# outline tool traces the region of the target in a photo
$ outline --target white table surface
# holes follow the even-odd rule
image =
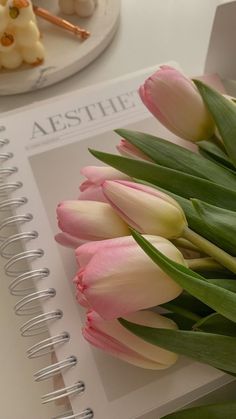
[[[214,0],[122,0],[122,11],[120,27],[112,43],[100,57],[80,73],[58,84],[42,90],[16,96],[0,97],[0,112],[13,110],[17,107],[54,96],[109,79],[146,67],[170,60],[176,60],[187,74],[198,75],[203,72],[204,65],[210,33],[216,7],[226,1]],[[5,419],[48,419],[53,415],[54,407],[46,408],[40,405],[40,395],[48,390],[46,383],[41,385],[32,383],[32,375],[42,364],[41,360],[27,361],[25,351],[29,343],[26,338],[21,338],[18,331],[19,323],[18,319],[14,317],[12,308],[14,299],[10,297],[7,288],[7,280],[2,273],[2,280],[0,284],[0,320],[1,334],[0,357],[0,418]]]

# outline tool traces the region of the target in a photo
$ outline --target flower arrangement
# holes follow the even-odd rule
[[[162,66],[139,90],[142,101],[156,118],[171,131],[181,138],[196,143],[199,152],[194,152],[160,138],[143,133],[120,129],[116,131],[122,138],[117,148],[121,155],[115,155],[90,149],[91,154],[107,165],[102,167],[91,166],[81,169],[86,179],[80,187],[80,198],[75,201],[63,201],[57,208],[58,225],[61,231],[56,237],[57,242],[75,249],[78,271],[74,280],[78,303],[87,309],[87,320],[83,330],[84,338],[93,345],[138,367],[157,370],[172,367],[180,354],[210,365],[232,375],[236,374],[236,167],[236,107],[233,100],[222,95],[197,79],[192,81],[173,68]],[[236,403],[232,403],[187,410],[166,416],[175,419],[199,417],[216,418],[236,418]]]

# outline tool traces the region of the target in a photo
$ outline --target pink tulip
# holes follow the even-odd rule
[[[144,185],[127,181],[105,181],[103,185],[104,194],[114,209],[120,217],[132,227],[142,233],[158,235],[170,239],[181,236],[183,231],[187,224],[185,216],[183,211],[176,201],[166,194],[154,188]]]
[[[77,277],[74,281],[77,287],[77,297],[96,311],[102,317],[109,320],[143,309],[152,307],[169,301],[176,298],[182,291],[182,288],[159,268],[136,243],[132,236],[128,236],[113,239],[87,243],[79,247],[76,251],[77,260],[80,268]],[[164,254],[173,260],[185,266],[185,262],[181,253],[172,243],[162,237],[152,236],[146,236],[149,241],[159,250]]]
[[[78,201],[65,201],[58,205],[57,210],[58,226],[63,232],[80,240],[99,240],[116,237],[124,236],[130,234],[129,228],[115,212],[110,205],[105,203],[92,201]]]
[[[109,166],[87,166],[81,169],[81,174],[87,178],[80,186],[80,190],[81,192],[79,196],[79,200],[90,200],[94,201],[107,202],[107,201],[103,193],[102,186],[101,188],[102,183],[106,180],[119,179],[130,179],[128,176],[117,170]]]
[[[191,141],[207,140],[214,134],[214,124],[212,118],[205,105],[198,91],[193,82],[174,68],[167,66],[161,66],[161,68],[149,78],[146,81],[140,88],[139,93],[143,102],[150,111],[165,127],[181,138]]]
[[[148,161],[152,161],[152,160],[136,147],[128,142],[127,140],[123,139],[121,139],[120,144],[116,147],[120,154],[126,157],[143,159],[144,160]]]
[[[87,321],[83,333],[86,340],[97,348],[101,349],[122,360],[142,368],[157,370],[166,369],[175,363],[178,357],[176,354],[164,349],[146,342],[142,339],[136,336],[120,325],[119,320],[105,321],[94,311],[90,311],[87,315]],[[177,325],[171,320],[156,313],[149,311],[141,311],[125,317],[125,319],[131,322],[142,325],[156,328],[173,329],[177,329]]]

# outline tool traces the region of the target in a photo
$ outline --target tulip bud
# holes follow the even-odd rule
[[[120,144],[116,147],[120,154],[126,157],[135,158],[137,158],[148,161],[153,161],[148,156],[126,140],[122,139],[120,142]]]
[[[140,88],[139,93],[143,102],[150,111],[165,127],[178,136],[182,138],[193,142],[208,139],[213,135],[215,126],[213,120],[204,103],[198,91],[193,82],[174,68],[167,66],[161,66],[161,68],[149,78],[146,81]]]
[[[174,299],[182,292],[182,288],[156,265],[147,255],[136,242],[132,236],[128,236],[113,239],[87,243],[79,247],[76,251],[76,256],[80,269],[74,281],[77,287],[77,298],[91,307],[102,317],[109,320],[120,317],[129,313],[159,305]],[[185,266],[184,258],[178,249],[170,242],[162,237],[152,236],[146,236],[149,241],[160,251],[165,255],[174,261]]]
[[[177,354],[151,344],[136,336],[122,326],[117,320],[105,321],[94,311],[90,311],[87,315],[87,321],[84,329],[83,330],[83,335],[87,341],[96,347],[103,350],[112,355],[122,360],[142,368],[157,370],[166,369],[175,363],[178,357]],[[177,329],[177,325],[171,320],[154,312],[148,311],[141,311],[125,317],[125,319],[131,322],[145,326],[156,328],[173,329]]]
[[[89,200],[94,201],[107,202],[107,201],[103,193],[102,186],[101,188],[102,183],[106,180],[121,179],[130,179],[128,176],[117,170],[109,166],[87,166],[81,169],[81,174],[87,178],[80,186],[80,190],[81,192],[79,196],[79,200]]]
[[[105,203],[92,201],[78,201],[65,201],[58,205],[57,209],[58,225],[61,230],[66,233],[81,240],[99,240],[116,237],[124,236],[130,234],[129,228],[115,212],[110,205]]]
[[[186,219],[183,211],[176,201],[166,194],[154,188],[144,185],[132,182],[124,181],[105,181],[103,185],[103,190],[106,197],[119,216],[131,226],[141,233],[158,235],[170,239],[180,237],[184,229],[187,225]]]

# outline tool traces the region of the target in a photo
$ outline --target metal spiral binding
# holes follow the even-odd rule
[[[7,239],[3,241],[3,242],[0,246],[0,254],[3,258],[8,259],[9,259],[14,256],[14,254],[16,253],[7,251],[5,250],[18,242],[28,241],[38,237],[38,233],[36,231],[32,231],[32,232],[19,233],[11,236]]]
[[[47,322],[57,320],[62,318],[63,314],[61,310],[56,310],[50,312],[44,313],[33,318],[24,323],[20,328],[21,334],[23,336],[33,336],[38,335],[46,331],[47,329]]]
[[[74,415],[72,411],[66,413],[66,417],[65,414],[54,417],[51,419],[92,419],[94,416],[93,411],[89,408],[83,412],[75,414]]]
[[[33,219],[33,215],[31,214],[25,214],[21,215],[17,215],[8,217],[3,220],[0,225],[0,232],[1,232],[10,227],[13,225],[14,226],[19,226],[27,222],[29,222]],[[4,241],[4,240],[9,238],[9,235],[5,235],[5,236],[0,235],[0,241]]]
[[[31,270],[19,275],[10,283],[9,287],[8,287],[11,294],[15,296],[25,296],[32,293],[36,289],[33,287],[28,287],[27,289],[27,283],[30,281],[35,280],[33,281],[45,279],[49,276],[50,272],[48,268],[39,268],[41,269]]]
[[[56,375],[61,373],[62,370],[70,368],[71,366],[75,366],[77,363],[77,357],[73,356],[68,357],[68,358],[50,365],[41,369],[34,374],[34,378],[36,382],[45,380],[50,378]]]
[[[13,278],[9,286],[9,290],[12,295],[22,297],[15,305],[14,310],[16,315],[22,316],[27,315],[34,315],[34,317],[27,321],[19,328],[23,337],[38,335],[46,331],[48,322],[54,321],[58,321],[63,317],[63,313],[60,309],[45,313],[41,313],[39,302],[49,298],[53,298],[56,294],[56,290],[52,288],[47,288],[36,292],[33,285],[37,281],[41,280],[45,281],[50,274],[49,269],[45,267],[36,269],[31,269],[27,270],[22,267],[22,262],[29,264],[35,260],[42,258],[44,254],[42,249],[25,250],[19,253],[15,253],[14,248],[16,244],[37,239],[38,235],[37,231],[31,231],[12,234],[8,234],[8,229],[14,227],[18,228],[22,225],[32,221],[33,215],[29,213],[13,215],[4,217],[0,222],[0,255],[7,260],[4,267],[6,276]],[[8,182],[8,178],[18,171],[17,167],[0,167],[0,214],[18,209],[27,203],[27,197],[8,197],[24,186],[21,181]],[[47,354],[55,351],[55,347],[65,344],[71,339],[69,333],[64,331],[57,335],[44,339],[27,349],[27,355],[29,359],[41,357]],[[77,358],[72,355],[70,357],[59,361],[40,370],[34,374],[35,381],[42,381],[61,373],[62,370],[73,367],[77,364]],[[45,404],[69,396],[82,394],[85,390],[85,384],[81,381],[70,386],[62,388],[42,396],[42,403]],[[79,413],[67,412],[52,419],[92,419],[94,416],[92,409],[88,408]],[[4,152],[0,154],[0,166],[4,165],[7,161],[14,157],[12,152]],[[10,143],[9,139],[0,139],[0,149]]]
[[[20,188],[22,187],[22,182],[13,182],[9,183],[0,185],[0,197],[6,196],[8,194],[15,191]]]
[[[70,396],[76,394],[80,394],[84,392],[85,390],[85,385],[83,382],[79,382],[71,386],[66,387],[63,389],[58,390],[41,397],[42,403],[43,404],[44,404],[58,400],[62,398]]]
[[[67,342],[70,340],[70,336],[68,332],[62,332],[61,334],[45,339],[30,347],[27,351],[27,355],[29,359],[41,357],[50,353],[54,352],[55,345],[56,346],[58,346]]]

